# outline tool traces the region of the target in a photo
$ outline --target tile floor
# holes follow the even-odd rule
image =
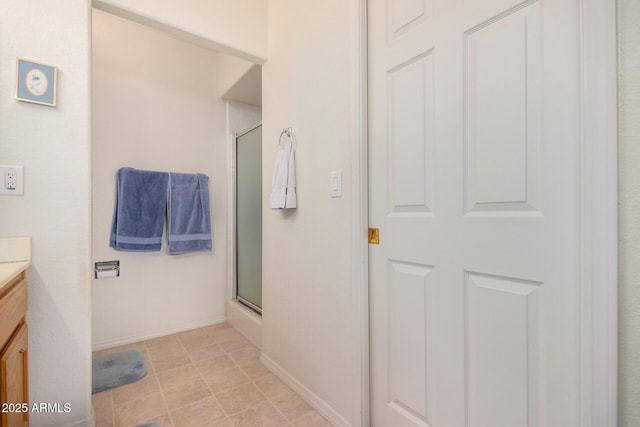
[[[329,423],[285,384],[264,367],[259,360],[259,350],[227,324],[221,324],[97,352],[94,356],[131,348],[139,350],[147,363],[148,374],[137,382],[93,395],[93,403],[96,415],[97,427],[129,427],[153,422],[165,427],[287,426],[294,427],[331,427]]]

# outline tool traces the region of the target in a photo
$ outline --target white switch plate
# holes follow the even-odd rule
[[[24,195],[24,175],[22,166],[14,166],[0,165],[0,195]]]
[[[330,197],[342,197],[343,193],[343,174],[342,170],[331,171],[330,178]]]

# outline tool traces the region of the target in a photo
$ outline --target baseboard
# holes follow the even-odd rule
[[[333,425],[337,427],[351,427],[350,423],[332,407],[293,376],[263,352],[260,357],[260,361],[275,375],[285,383],[299,395],[304,400],[329,421]]]
[[[93,344],[92,351],[98,351],[132,343],[151,339],[204,327],[226,322],[225,317],[220,319],[210,319],[187,323],[174,328],[158,330],[148,333],[105,341]]]

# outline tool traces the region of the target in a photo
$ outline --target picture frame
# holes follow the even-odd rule
[[[15,99],[21,101],[55,107],[57,94],[57,76],[58,72],[57,67],[50,65],[28,60],[17,58],[16,63],[16,90]]]

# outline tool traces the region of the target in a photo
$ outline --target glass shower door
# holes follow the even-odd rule
[[[262,307],[262,166],[262,142],[261,125],[236,136],[236,295],[238,300],[260,314]]]

